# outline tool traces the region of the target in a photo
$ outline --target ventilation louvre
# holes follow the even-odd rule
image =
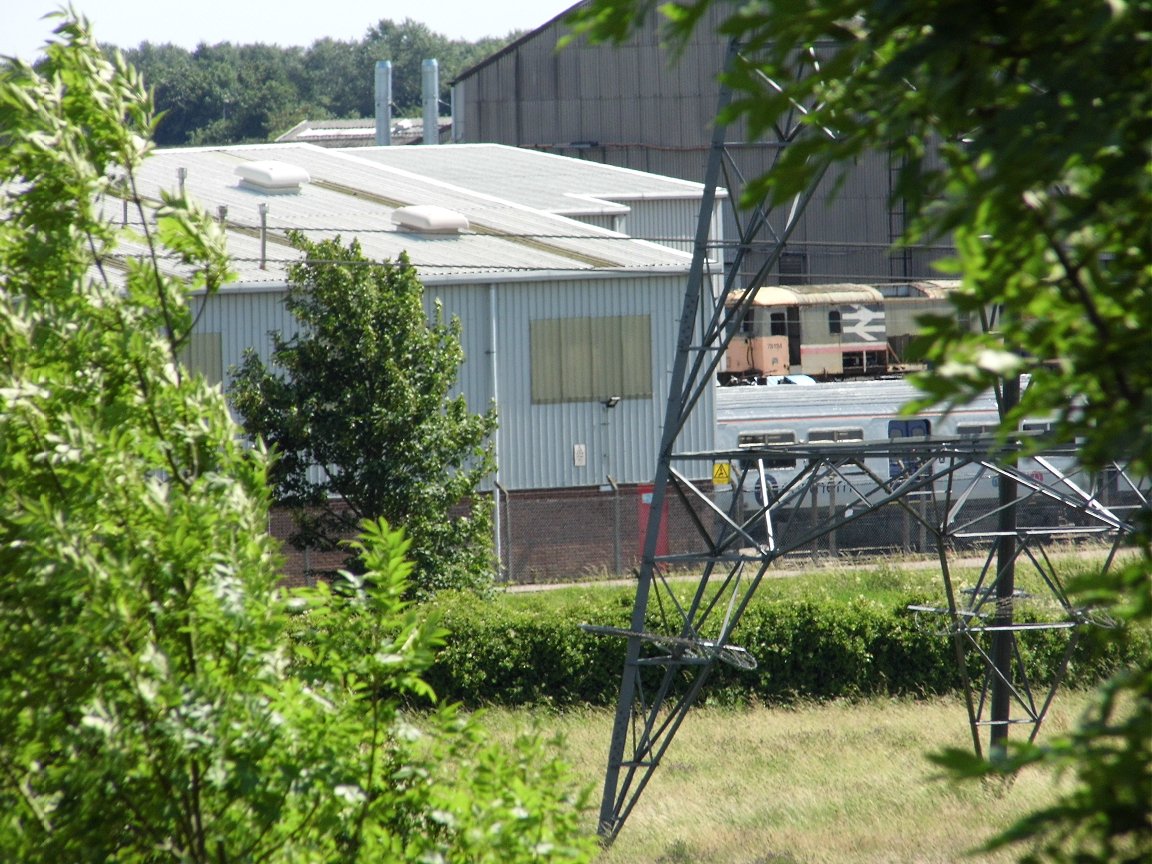
[[[435,234],[456,234],[469,229],[469,221],[463,214],[437,205],[415,205],[398,209],[392,213],[392,222],[403,230]]]
[[[280,194],[299,192],[304,185],[310,182],[310,176],[305,169],[289,163],[272,160],[244,162],[235,168],[235,174],[241,178],[241,184],[267,193]]]

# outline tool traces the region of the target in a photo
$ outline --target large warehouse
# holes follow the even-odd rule
[[[498,408],[497,472],[488,489],[499,502],[505,573],[519,580],[552,577],[560,553],[569,568],[582,548],[612,549],[613,541],[588,543],[590,532],[616,531],[616,559],[633,557],[634,535],[620,551],[621,506],[627,524],[637,517],[636,488],[652,476],[689,262],[687,244],[699,215],[701,185],[505,147],[360,148],[342,152],[300,143],[161,150],[147,161],[138,179],[141,196],[156,199],[160,189],[182,188],[225,222],[238,277],[214,296],[201,298],[191,362],[227,387],[229,371],[250,347],[268,359],[271,330],[291,334],[295,324],[283,305],[287,265],[299,256],[285,238],[293,228],[314,239],[336,236],[358,239],[366,256],[382,261],[406,253],[424,281],[427,303],[442,302],[446,314],[462,320],[465,357],[458,385],[472,409]],[[709,397],[686,434],[694,450],[711,448],[714,416]],[[611,566],[602,558],[574,566]],[[636,232],[664,241],[635,239]]]
[[[624,44],[589,45],[582,37],[557,46],[571,33],[561,14],[455,78],[452,84],[452,141],[457,142],[495,142],[697,181],[703,179],[718,103],[718,79],[728,50],[727,39],[717,32],[720,20],[733,9],[727,4],[712,4],[679,53],[663,44],[656,10]],[[906,227],[901,199],[892,199],[897,168],[886,153],[864,154],[843,177],[827,176],[811,197],[773,272],[774,284],[879,283],[935,278],[932,263],[950,252],[946,245],[891,247]],[[744,180],[764,174],[792,139],[796,128],[781,128],[773,139],[751,140],[744,129],[735,124],[726,130],[727,151],[732,163],[722,183],[737,200]],[[768,216],[778,234],[792,206],[788,204]],[[724,225],[728,238],[737,236],[732,217]],[[835,183],[841,184],[834,198],[829,197]]]

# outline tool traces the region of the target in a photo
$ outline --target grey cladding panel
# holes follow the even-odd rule
[[[483,74],[476,77],[476,95],[479,101],[486,103],[514,98],[515,92],[515,68],[514,57],[510,55],[502,58],[485,70]]]
[[[619,98],[605,97],[600,102],[600,128],[602,132],[602,140],[609,142],[618,141],[622,139],[623,132],[630,108],[630,104]]]
[[[663,140],[665,107],[661,100],[651,97],[640,99],[637,114],[645,130],[644,141],[649,142]]]
[[[604,52],[600,62],[589,64],[580,69],[579,99],[583,100],[597,98],[601,91],[602,69],[611,63],[612,52]]]
[[[641,99],[646,99],[660,95],[663,89],[662,80],[667,73],[668,57],[656,48],[643,48],[638,53],[638,66],[637,93]]]
[[[550,57],[531,58],[527,56],[518,55],[516,82],[520,99],[525,102],[554,100],[557,86],[558,69],[556,58]]]
[[[554,100],[549,99],[542,101],[526,101],[523,106],[523,124],[525,128],[525,145],[542,144],[550,144],[558,140],[560,125],[560,111],[558,103]]]
[[[689,107],[687,100],[674,100],[664,95],[653,100],[656,104],[660,117],[660,133],[669,146],[681,147],[694,145],[697,132],[690,111],[684,110]]]
[[[611,122],[615,112],[608,110],[610,106],[601,99],[590,98],[580,100],[580,128],[586,136],[585,140],[612,140],[614,131]]]
[[[558,103],[559,115],[559,123],[557,131],[556,140],[560,142],[570,142],[582,140],[586,140],[582,127],[581,104],[576,100],[565,100]]]
[[[598,71],[598,85],[595,91],[589,88],[589,93],[595,92],[602,98],[606,100],[618,100],[622,98],[622,91],[627,81],[623,57],[620,52],[606,52]]]
[[[674,70],[675,85],[683,98],[698,98],[708,93],[712,104],[711,111],[715,111],[717,94],[714,82],[716,74],[714,65],[702,65],[702,50],[698,44],[693,44],[687,48]]]
[[[588,54],[593,52],[575,51],[571,52],[563,51],[556,56],[557,79],[556,98],[563,101],[580,98],[583,94],[584,86],[581,76],[582,68],[584,63],[596,59]]]
[[[494,136],[499,135],[502,140],[497,143],[521,144],[516,133],[517,127],[517,115],[516,104],[511,101],[492,102],[482,114],[482,127],[492,140],[496,140]]]
[[[638,55],[634,52],[623,52],[615,55],[614,62],[617,70],[616,79],[618,87],[617,93],[619,97],[630,102],[634,100],[639,86],[639,79],[641,75],[641,67]],[[642,130],[634,128],[628,140],[642,140]],[[633,120],[634,125],[637,120]]]

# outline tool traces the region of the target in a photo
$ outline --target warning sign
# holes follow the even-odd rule
[[[728,485],[730,482],[730,474],[731,468],[730,463],[724,462],[713,464],[712,477],[714,485]]]

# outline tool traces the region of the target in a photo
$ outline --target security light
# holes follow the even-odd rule
[[[614,395],[609,397],[602,402],[606,409],[614,408],[620,402],[622,397],[617,395]]]

